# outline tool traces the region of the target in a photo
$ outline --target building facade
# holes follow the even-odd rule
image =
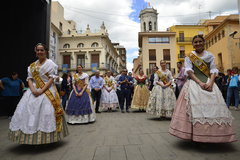
[[[139,38],[140,55],[138,56],[142,59],[141,61],[142,65],[141,65],[144,72],[148,75],[152,74],[152,70],[154,66],[156,66],[160,67],[160,61],[164,59],[167,63],[167,67],[173,74],[176,73],[176,58],[175,54],[176,52],[176,48],[175,44],[176,44],[175,32],[140,32],[138,36]]]
[[[211,32],[207,35],[205,37],[205,41],[206,39],[205,45],[206,49],[212,53],[215,57],[215,62],[220,72],[226,73],[227,69],[231,69],[231,68],[236,66],[236,67],[240,68],[240,39],[238,38],[234,39],[229,35],[235,31],[239,33],[235,36],[240,38],[239,15],[231,15],[227,16],[221,17],[221,16],[214,18],[216,19],[205,21],[204,24],[209,27],[207,28],[212,28]]]
[[[51,56],[59,66],[59,72],[75,72],[78,65],[82,65],[84,68],[84,72],[85,72],[91,75],[94,71],[99,70],[101,74],[102,74],[109,70],[115,73],[119,72],[122,66],[126,66],[126,50],[121,46],[116,49],[114,45],[109,38],[104,22],[97,31],[92,32],[89,25],[87,25],[86,31],[79,33],[76,30],[76,23],[71,20],[64,20],[64,9],[59,2],[54,2],[52,6],[51,33],[50,41],[52,39],[52,52]],[[120,57],[123,60],[119,60]]]
[[[118,72],[118,64],[117,62],[118,54],[111,41],[109,38],[103,23],[100,30],[96,33],[92,33],[88,24],[86,32],[81,34],[77,33],[69,35],[64,35],[60,37],[59,42],[59,54],[57,62],[60,68],[64,65],[68,65],[69,71],[75,72],[77,66],[81,64],[84,68],[85,72],[91,75],[94,71],[99,70],[101,74],[105,73],[107,70],[111,70],[114,73]]]
[[[175,26],[171,26],[168,30],[171,32],[176,32],[176,60],[179,61],[183,62],[186,53],[190,53],[193,49],[192,42],[192,38],[196,35],[203,35],[203,36],[207,35],[208,31],[207,27],[204,25],[173,25]]]
[[[113,43],[113,45],[116,50],[118,54],[117,62],[118,66],[117,72],[119,73],[124,69],[126,68],[126,51],[125,47],[121,45],[118,43]]]
[[[51,22],[50,33],[49,54],[49,58],[53,60],[53,61],[57,63],[59,46],[59,38],[64,35],[71,35],[71,33],[77,33],[76,28],[76,23],[73,21],[69,20],[65,20],[64,15],[64,9],[62,5],[57,1],[53,1],[52,3],[51,12]]]
[[[140,67],[144,71],[146,75],[150,75],[152,72],[154,66],[156,66],[160,67],[160,61],[164,59],[167,63],[167,67],[173,74],[176,73],[176,37],[175,39],[176,34],[175,32],[163,31],[162,32],[158,31],[157,26],[158,26],[157,21],[157,12],[158,11],[153,8],[146,8],[140,12],[141,30],[142,31],[138,33],[139,55],[137,59],[136,57],[133,61],[133,75],[135,75],[139,73],[139,71]]]
[[[158,20],[157,22],[158,17],[157,14],[158,16],[157,10],[153,8],[145,8],[143,11],[142,9],[139,16],[140,20],[140,28],[141,32],[146,32],[157,31],[158,29]]]

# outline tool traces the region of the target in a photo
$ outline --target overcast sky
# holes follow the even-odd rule
[[[180,24],[194,24],[198,23],[199,19],[206,19],[213,18],[219,15],[238,14],[237,0],[58,0],[64,8],[64,15],[66,20],[74,20],[77,24],[77,30],[85,30],[88,23],[92,31],[98,30],[103,21],[104,22],[109,34],[109,36],[112,42],[118,42],[122,45],[127,49],[127,67],[130,72],[133,65],[132,60],[138,56],[138,33],[140,30],[140,25],[139,14],[142,9],[146,8],[149,4],[158,11],[158,31],[166,31],[167,28],[173,25]]]

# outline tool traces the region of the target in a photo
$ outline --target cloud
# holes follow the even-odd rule
[[[119,42],[123,45],[128,49],[130,48],[134,48],[138,47],[137,39],[137,35],[140,29],[139,23],[132,20],[129,16],[134,10],[131,9],[132,1],[130,0],[121,0],[120,4],[110,0],[90,0],[86,1],[70,0],[58,0],[63,6],[65,10],[65,18],[73,20],[77,23],[77,30],[85,30],[88,23],[92,31],[99,30],[103,20],[108,31],[110,39],[114,42]]]
[[[130,49],[129,52],[130,52],[127,56],[129,62],[132,62],[133,59],[137,57],[138,57],[138,52],[139,54],[138,49]]]
[[[138,50],[138,33],[140,30],[140,26],[139,22],[136,22],[136,10],[132,9],[133,0],[123,0],[119,1],[107,0],[90,0],[86,1],[80,0],[82,1],[76,0],[58,0],[63,7],[64,7],[64,11],[65,19],[70,20],[74,20],[77,25],[77,30],[85,31],[88,23],[92,32],[99,30],[101,25],[103,21],[109,34],[109,38],[110,38],[112,42],[116,42],[119,43],[125,47],[127,51],[127,60],[130,64],[133,58],[135,58],[139,55],[135,53],[133,55],[132,52],[134,50]],[[134,0],[136,5],[137,0]],[[131,55],[137,56],[135,57]]]
[[[104,22],[109,34],[109,36],[112,42],[118,42],[126,48],[127,52],[127,67],[130,71],[133,65],[132,60],[138,56],[138,33],[140,30],[140,26],[138,16],[140,10],[147,6],[148,1],[158,12],[158,27],[159,31],[166,31],[166,29],[173,25],[180,24],[198,23],[199,19],[208,18],[210,17],[209,11],[211,11],[211,18],[222,14],[237,13],[237,0],[180,0],[123,0],[119,1],[109,0],[63,0],[58,0],[64,8],[64,13],[65,19],[70,20],[74,20],[77,24],[77,30],[85,30],[88,23],[92,31],[99,30],[103,20]]]
[[[132,72],[133,64],[134,63],[128,62],[127,63],[127,68],[128,72]]]

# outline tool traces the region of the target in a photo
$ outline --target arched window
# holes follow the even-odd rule
[[[84,44],[83,43],[79,43],[77,46],[77,48],[83,48],[84,46]]]
[[[143,26],[144,31],[146,31],[146,23],[144,21]]]
[[[70,48],[70,44],[65,44],[64,43],[63,48]]]
[[[92,43],[91,47],[98,47],[99,46],[97,42],[93,42],[95,43]]]
[[[152,22],[150,20],[149,25],[149,31],[153,30],[152,29]]]

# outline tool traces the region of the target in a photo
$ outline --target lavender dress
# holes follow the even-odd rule
[[[76,96],[75,91],[73,90],[70,95],[67,106],[66,110],[67,118],[67,122],[72,124],[79,123],[86,123],[95,121],[96,117],[93,107],[93,106],[90,94],[88,87],[84,92],[82,96]],[[88,76],[86,73],[82,73],[81,75],[77,73],[77,74],[74,75],[73,80],[73,84],[74,84],[77,91],[79,94],[82,90],[83,84],[88,85]]]

